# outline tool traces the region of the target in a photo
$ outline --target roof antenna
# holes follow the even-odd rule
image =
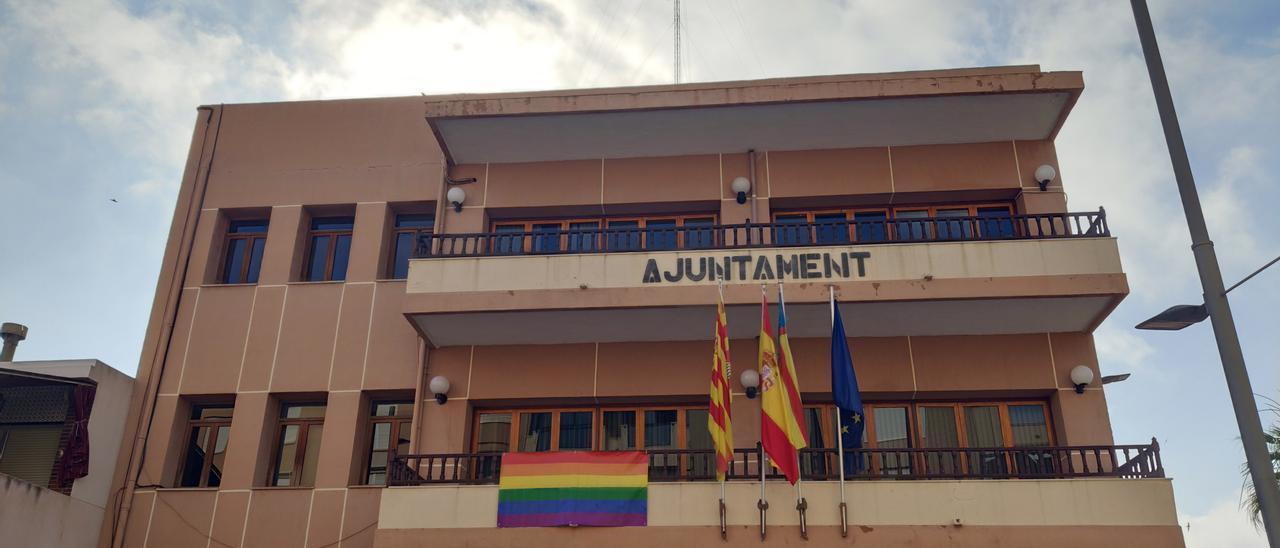
[[[681,55],[680,51],[681,47],[681,4],[680,0],[674,0],[674,67],[675,83],[678,84],[681,82]]]

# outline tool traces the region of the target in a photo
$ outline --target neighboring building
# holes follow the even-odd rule
[[[70,548],[96,546],[111,492],[112,482],[133,387],[133,379],[97,360],[0,362],[0,531],[4,531],[3,545]]]
[[[759,401],[747,399],[735,376],[755,364],[761,283],[787,282],[788,322],[814,450],[804,453],[810,539],[840,541],[830,404],[828,287],[841,302],[868,418],[866,470],[850,484],[850,542],[979,545],[1182,544],[1171,492],[1155,442],[1115,445],[1091,334],[1129,291],[1101,203],[1070,210],[1061,180],[1039,167],[1058,167],[1053,140],[1084,87],[1081,73],[1019,66],[592,90],[201,106],[142,356],[130,430],[117,478],[124,506],[103,535],[127,546],[683,545],[722,542],[705,423],[717,283],[723,279],[735,368],[734,429],[740,455],[728,486],[728,539],[757,544]],[[640,449],[651,453],[648,523],[644,528],[496,529],[499,452]],[[771,480],[768,544],[796,542],[798,519],[790,486]],[[1081,365],[1095,379],[1076,390],[1070,372]]]

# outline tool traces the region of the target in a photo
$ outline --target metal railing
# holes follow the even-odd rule
[[[850,464],[846,478],[856,480],[997,479],[1034,479],[1100,477],[1129,478],[1163,478],[1164,472],[1157,441],[1153,438],[1149,445],[1111,445],[977,448],[871,448],[847,451],[845,457]],[[501,478],[501,453],[400,454],[393,459],[388,484],[394,486],[411,486],[429,484],[495,484]],[[649,479],[655,482],[711,481],[715,479],[714,454],[711,449],[649,449]],[[838,453],[835,448],[803,449],[799,456],[804,480],[831,481],[839,478]],[[737,449],[726,478],[732,481],[759,481],[763,450],[758,446]],[[781,476],[771,465],[766,471],[767,478],[780,480]]]
[[[440,234],[420,233],[415,244],[414,258],[544,254],[567,254],[646,251],[822,246],[850,244],[925,243],[934,242],[1042,239],[1110,236],[1104,209],[1091,212],[1081,212],[943,217],[827,220],[812,222],[792,222],[785,220],[766,223],[716,224],[652,227],[547,228],[530,231],[504,231]]]

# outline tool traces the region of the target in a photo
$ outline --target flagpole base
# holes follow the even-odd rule
[[[841,502],[839,506],[841,514],[841,537],[848,537],[847,509],[847,505],[845,502]]]
[[[757,505],[760,516],[760,537],[762,541],[765,540],[766,536],[767,511],[769,507],[768,502],[762,499],[759,499]]]
[[[719,500],[720,531],[722,540],[727,540],[726,504],[723,498]]]
[[[803,498],[800,498],[797,503],[796,507],[799,513],[800,534],[803,540],[808,540],[807,527],[807,519],[806,512],[808,507],[807,500]]]

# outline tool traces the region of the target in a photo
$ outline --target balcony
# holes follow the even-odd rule
[[[1148,479],[1165,477],[1157,441],[1153,438],[1149,445],[1112,445],[1037,447],[860,449],[847,452],[845,459],[856,464],[857,472],[846,477],[850,480],[938,480],[1099,478]],[[401,454],[392,461],[388,482],[389,486],[416,486],[430,484],[497,484],[501,475],[501,453]],[[715,481],[714,454],[712,449],[649,449],[649,481],[654,482]],[[838,454],[835,448],[803,449],[799,454],[804,481],[833,481],[839,479]],[[738,448],[726,477],[728,481],[759,481],[763,451],[758,443],[755,448]],[[783,480],[776,469],[768,467],[767,479]]]
[[[1102,208],[1095,212],[905,218],[853,219],[812,222],[788,222],[696,225],[676,227],[597,228],[445,234],[440,235],[420,234],[415,247],[415,259],[431,258],[638,252],[657,251],[807,247],[849,244],[874,244],[991,241],[1110,237],[1105,212]]]
[[[786,281],[791,334],[797,337],[821,337],[829,330],[828,287],[834,288],[849,332],[864,336],[1003,334],[1092,331],[1129,291],[1104,210],[1087,212],[951,217],[893,218],[658,227],[496,232],[421,236],[408,273],[404,313],[433,346],[699,340],[703,338],[719,286],[723,289],[732,338],[753,337],[758,327],[759,285]]]

